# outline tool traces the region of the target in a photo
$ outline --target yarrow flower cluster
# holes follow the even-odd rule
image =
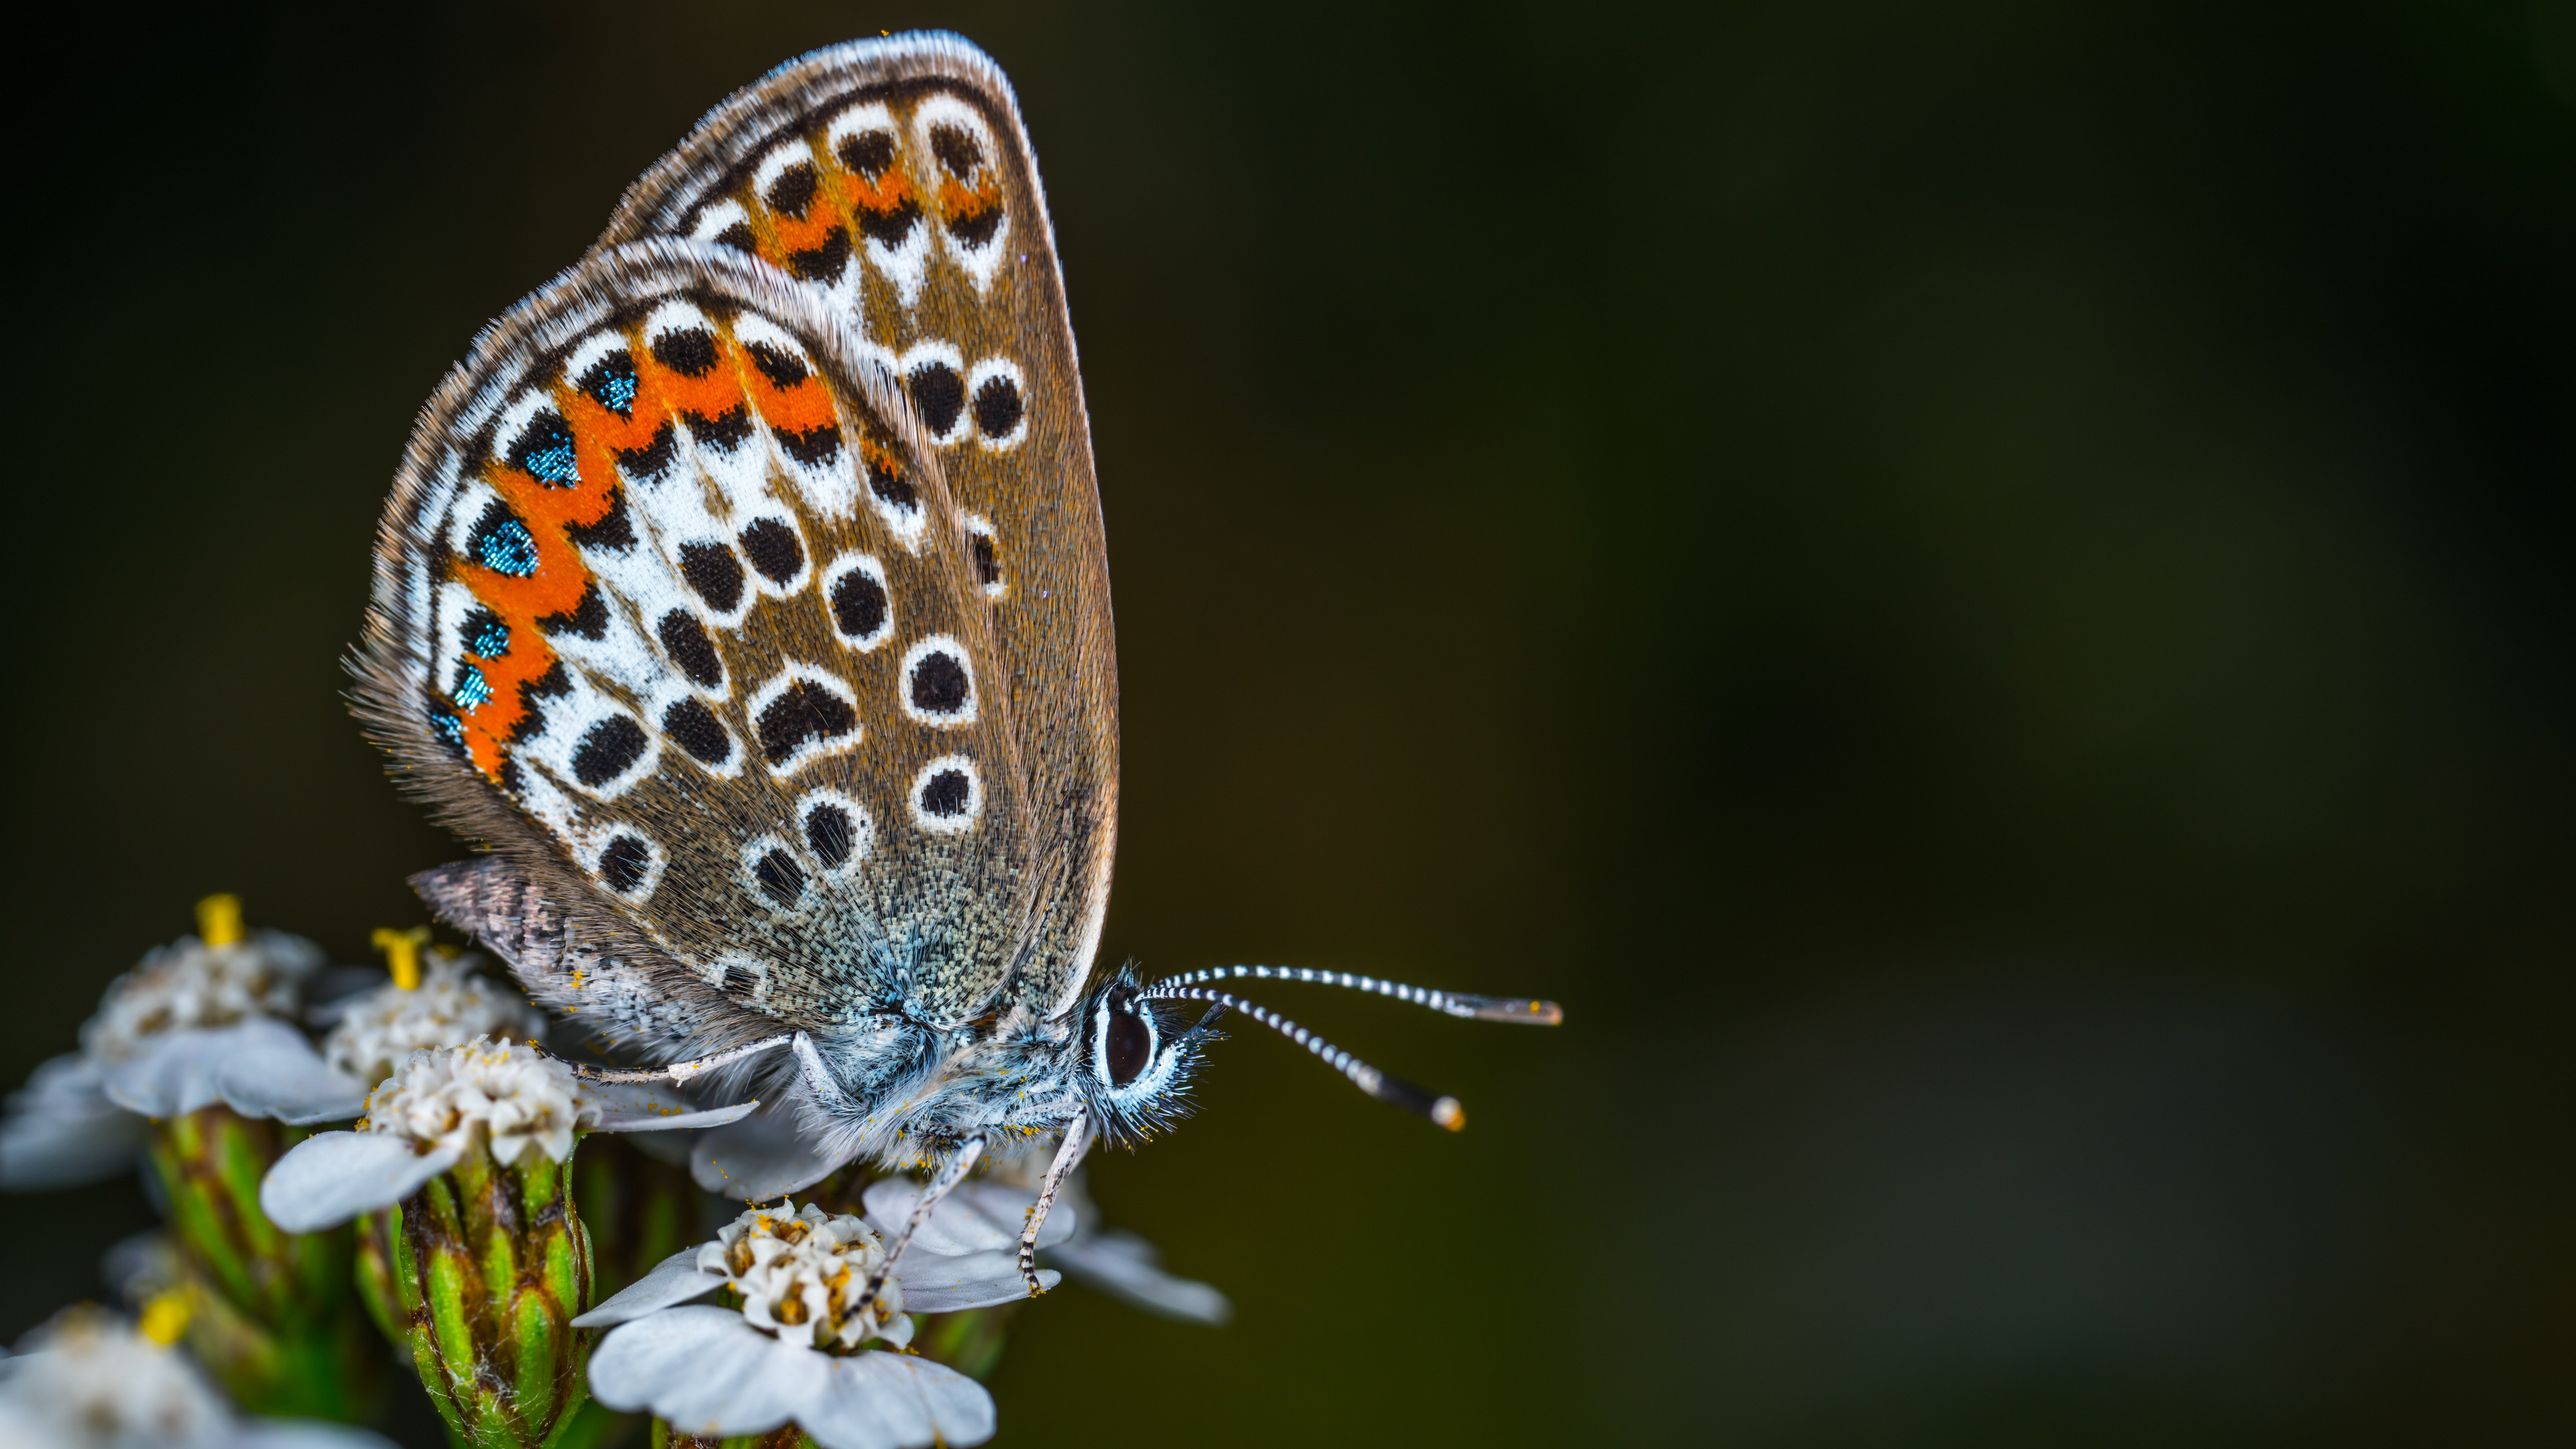
[[[264,930],[214,945],[194,936],[157,949],[111,985],[98,1011],[81,1029],[82,1051],[104,1065],[126,1062],[161,1037],[174,1032],[227,1026],[251,1017],[289,1017],[296,1011],[303,983],[323,964],[323,954],[312,942],[281,932]]]
[[[798,1211],[784,1201],[776,1211],[748,1210],[697,1251],[695,1263],[700,1271],[724,1275],[726,1285],[741,1297],[745,1320],[785,1341],[851,1350],[898,1319],[906,1324],[901,1336],[909,1338],[909,1320],[904,1319],[900,1285],[890,1281],[876,1302],[858,1302],[866,1281],[885,1262],[882,1240],[858,1216],[825,1214],[811,1202]]]
[[[282,1116],[309,1107],[355,1106],[356,1096],[324,1084],[317,1104],[312,1076],[285,1059],[311,1050],[287,1019],[296,1009],[304,986],[325,961],[320,948],[302,938],[276,931],[245,932],[238,899],[222,894],[199,902],[199,934],[156,949],[110,985],[98,1010],[81,1030],[81,1050],[46,1061],[12,1099],[0,1130],[0,1189],[25,1190],[74,1186],[130,1170],[146,1135],[143,1118],[176,1118],[221,1101],[253,1116]],[[287,1088],[284,1112],[275,1110],[279,1083]]]
[[[567,1065],[528,1043],[478,1038],[462,1046],[418,1049],[366,1098],[366,1116],[355,1131],[320,1132],[293,1147],[271,1168],[260,1186],[260,1207],[276,1225],[292,1233],[315,1232],[397,1203],[458,1164],[479,1140],[503,1167],[517,1165],[530,1153],[551,1162],[567,1161],[580,1132],[636,1132],[710,1127],[734,1122],[757,1108],[757,1101],[703,1111],[666,1089],[650,1084],[601,1085],[581,1082]]]
[[[939,1203],[902,1263],[912,1282],[889,1276],[875,1304],[860,1302],[867,1280],[881,1268],[890,1212],[908,1217],[914,1197],[891,1198],[871,1187],[868,1220],[783,1201],[741,1213],[714,1241],[669,1257],[638,1282],[572,1322],[576,1327],[611,1328],[593,1352],[589,1368],[592,1395],[611,1408],[650,1411],[682,1432],[719,1437],[766,1434],[791,1422],[823,1449],[910,1449],[935,1443],[974,1445],[993,1435],[995,1408],[983,1386],[944,1364],[910,1354],[866,1348],[871,1339],[899,1351],[912,1341],[912,1312],[947,1313],[1022,1301],[1029,1291],[1010,1255],[992,1249],[1017,1237],[988,1219],[995,1212],[1021,1221],[1035,1198],[995,1184],[974,1184],[971,1192]],[[730,1288],[739,1308],[692,1301]]]
[[[576,1130],[599,1121],[603,1104],[583,1098],[568,1067],[526,1045],[479,1036],[465,1047],[414,1050],[408,1061],[369,1095],[361,1131],[402,1136],[436,1151],[463,1151],[477,1128],[484,1130],[493,1158],[506,1166],[532,1147],[556,1162],[570,1157]]]
[[[396,1072],[417,1048],[459,1046],[483,1037],[540,1042],[544,1036],[543,1018],[519,995],[469,971],[471,957],[437,951],[428,954],[422,978],[416,989],[388,984],[342,1007],[320,1053],[330,1069],[366,1084],[380,1083]]]
[[[0,1359],[0,1449],[390,1449],[382,1438],[363,1430],[307,1420],[246,1419],[237,1415],[186,1357],[117,1316],[93,1307],[69,1309],[30,1335],[18,1354]]]

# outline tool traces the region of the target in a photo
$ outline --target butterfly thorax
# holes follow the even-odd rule
[[[861,1156],[889,1169],[906,1170],[936,1164],[970,1139],[983,1139],[988,1155],[1007,1160],[1035,1147],[1044,1136],[1061,1133],[1082,1105],[1078,1035],[1068,1021],[1019,1022],[1004,1030],[985,1022],[945,1032],[890,1014],[857,1028],[807,1034],[813,1052],[802,1060],[807,1122],[831,1157]]]

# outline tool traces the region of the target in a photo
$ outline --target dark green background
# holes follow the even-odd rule
[[[12,382],[6,1076],[66,1046],[103,986],[215,888],[355,959],[370,927],[418,919],[402,876],[457,853],[390,790],[337,700],[382,492],[417,407],[481,322],[577,256],[627,182],[726,92],[803,48],[884,28],[954,25],[1008,67],[1042,158],[1087,371],[1121,627],[1126,797],[1109,951],[1159,970],[1268,959],[1562,999],[1561,1032],[1479,1027],[1283,987],[1272,1003],[1472,1108],[1456,1138],[1368,1102],[1266,1033],[1224,1046],[1197,1122],[1095,1175],[1108,1209],[1239,1304],[1221,1332],[1157,1323],[1073,1289],[1023,1315],[997,1386],[1005,1444],[1718,1442],[1756,1444],[2562,1443],[2576,1423],[2576,1084],[2571,1081],[2570,485],[2576,471],[2576,17],[2565,5],[2138,4],[1473,7],[741,5],[236,12],[164,23],[75,6],[58,41],[19,44]],[[146,1213],[123,1187],[0,1203],[6,1335],[93,1286],[93,1252]]]

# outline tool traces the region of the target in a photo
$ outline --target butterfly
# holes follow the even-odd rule
[[[977,1166],[1060,1140],[1020,1246],[1023,1274],[1055,1191],[1094,1141],[1132,1146],[1179,1115],[1217,1017],[1238,1009],[1304,1043],[1371,1093],[1456,1127],[1458,1104],[1387,1076],[1211,983],[1236,974],[1333,982],[1484,1019],[1554,1022],[1553,1004],[1436,992],[1337,973],[1234,967],[1148,984],[1124,970],[1093,979],[1116,841],[1118,693],[1106,551],[1077,356],[1045,197],[1015,97],[997,65],[959,36],[932,33],[853,42],[796,59],[723,103],[630,189],[587,256],[489,325],[423,410],[385,507],[357,676],[356,710],[404,784],[486,854],[415,878],[435,913],[501,955],[532,997],[671,1081],[719,1070],[784,1092],[798,1114],[781,1192],[857,1158],[929,1171],[912,1227]],[[1195,1025],[1164,1018],[1203,1002]]]

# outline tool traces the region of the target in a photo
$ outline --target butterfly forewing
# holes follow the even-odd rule
[[[854,347],[817,293],[714,245],[653,241],[600,251],[497,323],[424,414],[387,515],[361,697],[377,733],[451,817],[541,884],[577,934],[668,966],[670,991],[803,1027],[833,1026],[897,1008],[950,1024],[989,1008],[1021,949],[1043,852],[1015,727],[1007,658],[993,638],[989,592],[936,453],[895,383]],[[585,983],[567,976],[552,1003],[580,1013]],[[626,989],[599,971],[596,992]]]
[[[1069,1003],[1088,968],[1106,901],[1117,785],[1116,682],[1104,544],[1083,399],[1054,242],[1033,157],[1008,83],[985,56],[952,36],[860,42],[805,56],[727,101],[628,193],[601,246],[657,235],[690,238],[753,256],[800,280],[861,352],[898,378],[951,491],[952,511],[925,524],[961,549],[971,590],[988,615],[995,654],[988,689],[1010,694],[1031,822],[1030,908],[1014,944],[1012,996],[1048,1016]]]

